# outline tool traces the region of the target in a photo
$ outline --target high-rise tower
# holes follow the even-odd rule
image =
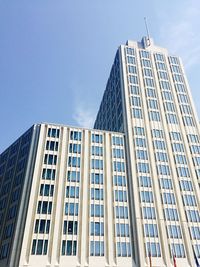
[[[153,40],[144,37],[141,42],[128,41],[125,45],[121,45],[118,50],[115,59],[95,123],[94,128],[125,132],[125,137],[128,175],[129,203],[131,218],[131,230],[133,245],[133,256],[137,266],[148,266],[150,256],[152,261],[152,266],[172,266],[174,256],[178,266],[194,266],[194,254],[200,258],[200,153],[200,139],[199,124],[182,64],[179,58],[168,54],[167,50],[154,45]]]
[[[182,64],[179,58],[168,54],[167,50],[154,45],[153,40],[145,37],[141,42],[128,41],[125,45],[121,45],[117,51],[93,130],[54,124],[37,124],[32,127],[0,155],[0,267],[7,267],[100,267],[104,266],[109,267],[169,267],[175,265],[185,267],[193,267],[200,257],[200,133],[199,124]]]

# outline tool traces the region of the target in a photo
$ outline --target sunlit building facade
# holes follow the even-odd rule
[[[0,266],[21,266],[41,267],[46,266],[72,267],[77,266],[132,266],[128,201],[127,188],[127,179],[125,155],[124,134],[118,133],[69,127],[60,125],[44,124],[39,124],[34,126],[5,151],[1,156],[1,192],[0,196],[1,212]]]
[[[86,129],[55,124],[35,124],[13,144],[0,155],[0,267],[103,267],[168,267],[172,266],[193,267],[200,261],[200,132],[198,119],[182,64],[178,57],[170,56],[166,49],[154,45],[153,40],[146,37],[140,42],[127,41],[126,45],[122,45],[118,48],[93,129]]]
[[[181,61],[178,57],[169,55],[166,49],[155,46],[152,39],[143,38],[141,42],[128,41],[125,45],[121,45],[117,52],[95,123],[95,128],[124,132],[125,136],[128,178],[129,200],[132,239],[134,252],[133,257],[137,266],[150,266],[150,259],[152,266],[173,266],[174,257],[178,266],[195,266],[195,256],[200,258],[200,142],[199,122]]]

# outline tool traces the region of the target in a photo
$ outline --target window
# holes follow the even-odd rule
[[[172,148],[173,152],[184,152],[184,147],[182,143],[172,143]]]
[[[137,71],[136,66],[128,65],[128,72],[130,73],[137,74]]]
[[[73,216],[73,215],[77,216],[78,214],[78,203],[65,203],[65,215],[69,215],[68,214]]]
[[[3,235],[3,239],[6,239],[12,236],[13,230],[14,223],[13,225],[13,223],[11,224],[6,225]]]
[[[38,202],[37,213],[40,214],[51,214],[52,208],[52,202],[44,201],[40,201]]]
[[[134,55],[134,49],[129,47],[126,48],[126,53],[129,55]]]
[[[91,199],[96,200],[103,200],[103,189],[95,188],[91,188]]]
[[[168,165],[159,165],[161,164],[157,165],[157,173],[160,175],[170,175],[170,169]]]
[[[79,187],[71,186],[67,186],[66,189],[66,198],[79,198]]]
[[[143,207],[143,215],[144,219],[155,219],[156,218],[155,209],[154,207]]]
[[[9,243],[6,243],[1,246],[0,255],[0,259],[3,259],[7,258],[9,251]]]
[[[158,61],[164,62],[164,55],[163,54],[155,53],[154,56],[157,62]],[[147,255],[148,255],[148,254],[147,253]]]
[[[192,117],[188,116],[184,116],[183,118],[183,122],[185,126],[194,126],[194,122]]]
[[[55,128],[49,128],[48,131],[48,137],[59,138],[60,130]]]
[[[40,219],[42,220],[36,219],[34,231],[34,233],[44,233],[48,234],[49,233],[50,225],[50,220]]]
[[[153,193],[150,191],[141,191],[141,202],[150,203],[154,202],[153,201]]]
[[[38,239],[39,240],[34,239],[32,245],[32,253],[30,254],[35,255],[45,255],[47,254],[48,240]]]
[[[113,151],[113,157],[116,158],[124,158],[124,150],[122,149],[118,149],[114,148]]]
[[[171,250],[174,255],[178,258],[183,258],[185,257],[185,253],[183,244],[171,244]]]
[[[63,226],[63,234],[77,235],[78,223],[77,221],[70,221],[72,220],[66,221],[65,219]]]
[[[143,59],[141,60],[142,66],[151,68],[151,64],[150,60],[147,59]]]
[[[92,169],[101,169],[102,171],[103,167],[103,160],[96,159],[92,159]]]
[[[164,100],[173,101],[173,98],[171,92],[167,91],[163,91],[162,94]]]
[[[150,58],[150,53],[149,52],[145,50],[141,50],[140,53],[140,57],[143,58],[147,59]]]
[[[136,150],[136,155],[137,159],[139,159],[148,160],[148,156],[147,151],[143,150]]]
[[[136,62],[135,61],[135,57],[129,56],[127,56],[127,60],[129,64],[135,64]]]
[[[148,237],[158,237],[158,233],[157,226],[156,224],[144,224],[144,228],[145,236]]]
[[[149,114],[149,120],[152,121],[160,121],[161,120],[160,117],[160,113],[155,111],[150,111]]]
[[[46,146],[46,150],[54,151],[58,151],[58,142],[52,141],[47,141]]]
[[[95,143],[102,143],[103,141],[103,136],[99,134],[92,134],[92,142]]]
[[[57,161],[57,155],[45,154],[44,163],[45,164],[52,165],[56,165]]]
[[[122,190],[115,190],[115,201],[124,202],[128,201],[127,200],[127,192]]]
[[[116,218],[122,218],[120,219],[126,218],[127,220],[128,216],[128,208],[123,206],[116,206],[115,209],[116,214]]]
[[[189,210],[188,209],[187,214],[188,221],[193,222],[200,222],[200,218],[199,211],[195,210]]]
[[[149,164],[147,163],[139,163],[141,162],[137,163],[137,172],[145,173],[149,173],[150,171]]]
[[[140,90],[138,86],[130,84],[132,85],[129,86],[130,90],[130,93],[135,95],[139,95],[140,94]]]
[[[152,132],[152,136],[156,138],[163,138],[164,136],[164,134],[162,130],[156,129],[154,129],[150,132]]]
[[[151,257],[161,257],[160,244],[155,242],[147,242],[146,245],[146,255],[150,255],[148,254],[151,253]]]
[[[122,137],[114,136],[112,138],[112,144],[114,145],[123,146],[123,138]]]
[[[168,75],[166,71],[158,71],[158,73],[159,79],[166,80],[168,80]]]
[[[173,193],[163,193],[162,195],[163,203],[166,204],[175,204],[175,198]]]
[[[168,234],[169,238],[173,238],[174,239],[178,238],[182,238],[181,230],[180,226],[176,225],[168,225]]]
[[[149,88],[147,88],[146,91],[147,96],[149,97],[156,98],[156,93],[155,89]]]
[[[130,243],[122,242],[117,242],[117,256],[120,257],[130,257],[131,255]]]
[[[81,151],[81,145],[79,144],[71,144],[70,142],[69,148],[69,152],[72,153],[79,153],[80,155]]]
[[[181,177],[190,177],[189,169],[186,167],[178,167],[177,170],[178,176]]]
[[[126,186],[126,177],[121,175],[114,175],[114,185],[115,185],[118,186],[116,185],[121,186]]]
[[[116,226],[116,234],[117,236],[126,237],[124,236],[128,237],[129,235],[129,225],[127,224],[121,223],[117,223]]]
[[[170,139],[176,141],[181,141],[182,140],[180,132],[170,132]]]
[[[177,118],[175,114],[167,113],[169,114],[166,114],[167,123],[170,124],[178,124],[178,122]]]
[[[138,79],[136,75],[129,75],[129,82],[133,84],[138,84]]]
[[[124,162],[116,161],[113,162],[114,167],[114,171],[121,172],[125,172],[125,166]]]
[[[163,152],[157,152],[155,153],[156,161],[164,162],[168,162],[168,160],[167,153]]]
[[[136,97],[131,97],[133,107],[134,106],[141,107],[141,102],[140,97],[138,97],[134,96]]]
[[[156,140],[154,142],[153,140],[154,147],[155,149],[164,150],[166,149],[165,142],[164,141]]]
[[[67,256],[71,255],[74,256],[76,255],[77,247],[77,241],[67,240],[69,241],[63,240],[62,243],[62,255],[69,255]]]
[[[103,184],[103,174],[96,173],[92,173],[91,176],[91,183],[94,184]]]
[[[174,102],[164,102],[164,105],[165,111],[171,112],[175,112],[175,107],[173,103]]]
[[[48,180],[55,180],[56,169],[55,171],[55,169],[51,169],[45,168],[44,170],[43,168],[42,174],[42,178]]]
[[[143,68],[143,72],[144,76],[151,77],[153,77],[153,73],[151,69],[147,68]]]
[[[166,220],[173,221],[178,221],[178,214],[176,209],[172,208],[166,208],[165,210],[164,208],[165,218]]]
[[[145,82],[145,86],[148,87],[155,87],[154,80],[151,78],[144,78]]]
[[[174,156],[175,158],[176,165],[177,164],[187,164],[186,156],[184,155],[180,155],[178,154]]]
[[[135,145],[139,147],[146,147],[146,139],[144,138],[135,138]]]
[[[140,186],[145,187],[151,187],[152,183],[151,182],[151,178],[147,176],[140,176],[139,178],[140,182]]]
[[[68,171],[67,176],[67,181],[75,182],[79,182],[80,180],[80,172],[76,171],[78,172],[74,171]]]
[[[184,191],[193,191],[193,187],[191,181],[180,180],[179,184],[180,183],[181,190]]]
[[[197,226],[191,226],[190,228],[190,232],[192,239],[200,240],[200,228]]]
[[[153,109],[158,109],[158,104],[157,100],[153,100],[152,99],[148,100],[148,108]]]
[[[168,81],[165,81],[161,80],[160,82],[160,86],[162,90],[171,90],[171,89],[170,85]],[[164,80],[165,79],[168,80],[166,73],[162,76],[164,77],[165,76]]]
[[[132,110],[133,118],[137,118],[142,119],[142,110],[137,108],[133,108]]]
[[[68,159],[68,166],[71,167],[80,167],[80,157],[74,157],[70,156]]]
[[[90,256],[104,256],[104,242],[102,241],[90,241]]]
[[[103,154],[103,147],[96,146],[92,146],[92,155],[102,156]]]
[[[104,206],[102,205],[95,204],[91,204],[91,216],[94,217],[104,217]]]
[[[143,127],[134,127],[134,132],[137,136],[138,135],[144,136],[145,135],[145,131]]]
[[[82,133],[77,131],[70,131],[70,140],[74,140],[81,141],[81,139]]]
[[[40,189],[40,196],[51,196],[52,198],[54,190],[54,185],[45,184],[41,184]]]
[[[172,182],[172,180],[168,178],[161,178],[159,179],[160,183],[160,187],[163,189],[173,189]]]
[[[181,197],[183,197],[183,202],[185,206],[197,206],[196,199],[194,195],[185,194]]]
[[[90,234],[93,236],[104,236],[104,223],[102,222],[91,222],[90,225]]]
[[[188,134],[187,137],[189,141],[189,142],[194,143],[199,143],[199,139],[198,135],[190,134]]]

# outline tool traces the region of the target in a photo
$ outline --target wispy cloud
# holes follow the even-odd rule
[[[95,116],[95,112],[84,104],[79,102],[80,103],[76,105],[73,118],[79,126],[88,128],[92,128],[94,124]]]
[[[75,89],[73,91],[73,119],[78,126],[88,128],[93,128],[94,123],[97,111],[95,107],[95,98],[92,102],[92,97],[90,92],[89,92],[84,88],[82,84],[76,81],[71,88]],[[89,99],[89,101],[86,100]]]
[[[165,8],[159,10],[160,24],[160,35],[162,43],[173,53],[181,56],[184,62],[184,65],[189,68],[200,62],[200,36],[199,32],[200,24],[200,0],[183,0],[181,1],[173,1],[172,5],[173,9],[169,10],[165,13],[160,13],[160,10],[165,10]],[[170,10],[171,12],[169,15]]]

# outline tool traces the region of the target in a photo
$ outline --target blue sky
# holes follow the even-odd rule
[[[174,1],[164,0],[141,1],[127,0],[61,0],[57,1],[31,0],[6,1],[0,0],[0,100],[1,130],[0,153],[34,123],[47,122],[52,122],[73,125],[92,126],[98,109],[117,47],[121,44],[125,43],[127,39],[140,40],[145,33],[143,18],[147,16],[151,35],[157,45],[165,47],[172,53],[182,57],[198,113],[200,116],[200,92],[199,88],[200,78],[200,36],[199,32],[200,24],[200,0],[178,0]]]

